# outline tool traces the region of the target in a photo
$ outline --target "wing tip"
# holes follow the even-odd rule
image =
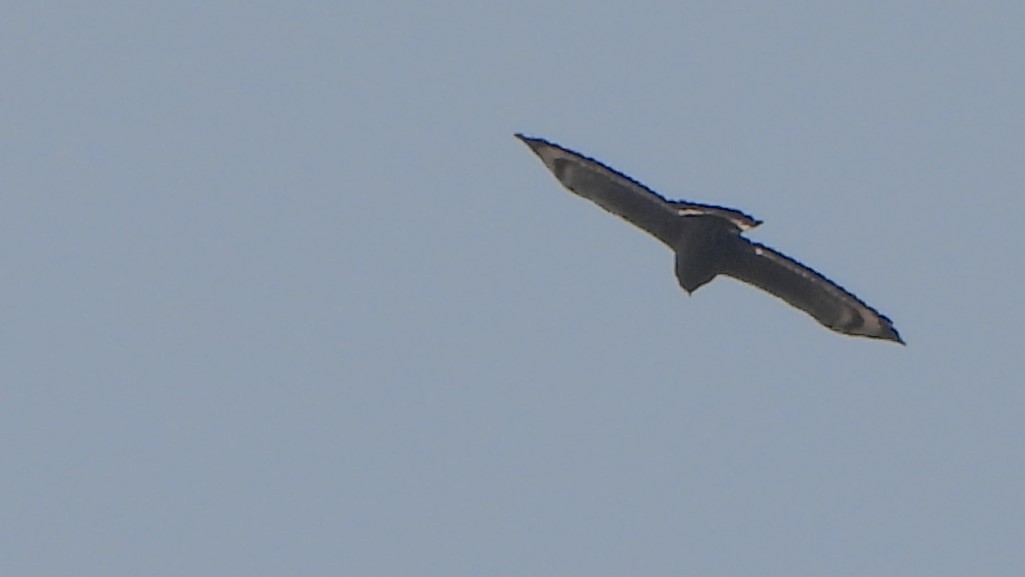
[[[539,145],[552,145],[554,144],[542,138],[528,136],[520,132],[516,132],[518,133],[514,133],[514,137],[526,144],[532,148]]]
[[[550,161],[546,158],[545,149],[553,149],[565,152],[568,152],[558,145],[541,138],[527,136],[522,133],[514,133],[514,136],[524,144],[547,165]]]
[[[883,322],[883,329],[882,334],[878,335],[877,338],[894,342],[906,347],[907,344],[900,335],[896,328],[892,324],[891,320],[883,315],[879,315]]]

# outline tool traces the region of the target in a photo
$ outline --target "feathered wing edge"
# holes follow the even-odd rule
[[[853,294],[809,267],[769,247],[737,237],[745,245],[734,258],[725,263],[723,273],[764,290],[805,312],[830,329],[841,333],[894,341],[905,344],[889,318],[868,305]]]
[[[527,145],[542,161],[550,171],[558,177],[556,160],[569,160],[602,176],[610,182],[634,193],[637,197],[656,204],[663,209],[680,216],[701,215],[711,215],[730,221],[741,230],[748,230],[757,226],[763,222],[741,211],[727,207],[675,200],[668,200],[640,182],[623,173],[616,170],[593,158],[581,154],[544,139],[529,137],[517,132],[515,136]]]

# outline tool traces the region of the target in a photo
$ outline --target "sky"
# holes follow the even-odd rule
[[[23,576],[338,575],[361,576],[1019,576],[1025,573],[1025,388],[1021,374],[1025,242],[1013,222],[1025,209],[1025,4],[998,1],[856,3],[723,1],[611,3],[555,2],[99,2],[8,2],[0,26],[0,163],[3,314],[0,326],[0,573]],[[808,263],[892,318],[908,346],[838,335],[764,292],[720,278],[687,297],[674,279],[672,254],[641,231],[564,190],[513,133],[518,132],[545,138],[599,159],[672,198],[736,207],[765,221],[749,237]]]

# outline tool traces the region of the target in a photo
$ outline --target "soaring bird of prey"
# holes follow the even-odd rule
[[[720,206],[668,200],[632,178],[597,161],[543,139],[516,134],[541,160],[565,188],[648,232],[674,251],[676,276],[682,288],[690,294],[721,273],[755,286],[806,312],[823,325],[836,332],[904,343],[889,319],[841,287],[810,268],[768,247],[745,238],[740,234],[759,225],[760,221],[740,211]]]

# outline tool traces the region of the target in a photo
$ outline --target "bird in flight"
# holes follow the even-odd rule
[[[632,178],[597,161],[543,139],[515,135],[532,150],[565,188],[648,232],[674,251],[676,276],[682,288],[690,294],[721,273],[762,289],[810,315],[827,328],[840,333],[904,343],[889,319],[838,285],[812,269],[766,246],[747,239],[740,234],[759,225],[760,221],[738,210],[714,205],[668,200]]]

